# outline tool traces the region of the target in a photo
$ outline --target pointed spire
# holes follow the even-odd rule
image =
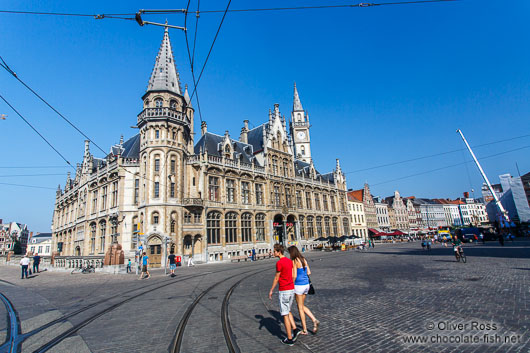
[[[188,91],[188,86],[186,83],[185,87],[184,98],[187,105],[191,107],[191,102],[190,97]]]
[[[293,107],[293,111],[303,111],[303,109],[299,96],[296,85],[296,83],[294,83],[294,94]]]
[[[123,145],[124,141],[123,133],[120,137],[120,141],[119,144],[122,145]]]
[[[168,27],[165,27],[164,36],[156,59],[154,68],[151,75],[148,86],[148,91],[153,91],[164,90],[176,93],[180,95],[181,93],[179,77],[174,60],[168,32]]]
[[[337,157],[336,162],[336,172],[341,172],[341,168],[339,159]]]

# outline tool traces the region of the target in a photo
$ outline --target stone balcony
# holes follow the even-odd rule
[[[202,207],[204,206],[204,202],[203,199],[199,198],[183,198],[182,203],[185,206],[197,206]]]
[[[180,112],[173,108],[165,107],[161,107],[157,108],[145,108],[137,117],[139,122],[146,120],[150,120],[167,119],[190,125],[190,121],[187,115],[181,112]]]

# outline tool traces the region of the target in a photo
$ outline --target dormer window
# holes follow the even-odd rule
[[[178,108],[177,107],[177,103],[176,100],[171,100],[170,103],[170,107],[174,109]]]

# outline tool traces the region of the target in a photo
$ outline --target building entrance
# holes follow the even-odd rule
[[[161,265],[161,259],[162,255],[161,254],[162,252],[161,245],[149,245],[149,252],[148,256],[149,256],[150,267],[160,267]]]

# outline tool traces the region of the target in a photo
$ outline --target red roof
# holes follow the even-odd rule
[[[348,201],[352,201],[352,202],[356,201],[358,202],[362,202],[363,198],[363,189],[359,189],[359,190],[350,191],[347,193]]]

